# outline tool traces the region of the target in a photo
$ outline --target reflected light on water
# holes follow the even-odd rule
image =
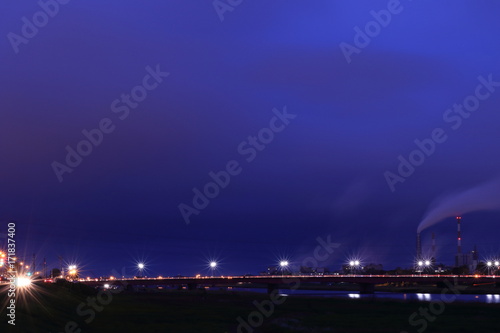
[[[427,293],[417,293],[417,296],[418,300],[423,301],[431,301],[431,294]]]
[[[491,295],[493,294],[491,294],[487,294],[486,297],[486,303],[500,303],[500,295],[498,294]]]

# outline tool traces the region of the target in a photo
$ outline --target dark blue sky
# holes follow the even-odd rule
[[[410,265],[415,254],[415,230],[433,201],[444,194],[470,188],[499,177],[500,88],[482,87],[481,94],[490,93],[456,130],[443,117],[448,109],[475,95],[480,76],[500,83],[499,3],[492,1],[401,1],[387,25],[372,33],[373,37],[346,61],[340,43],[355,45],[355,26],[363,30],[374,18],[370,11],[386,10],[392,1],[243,1],[220,18],[210,0],[130,1],[103,2],[91,0],[59,4],[59,11],[45,22],[36,1],[0,3],[0,107],[2,116],[0,124],[0,219],[18,221],[18,251],[46,256],[51,266],[56,266],[58,254],[85,267],[90,273],[107,274],[111,269],[132,268],[134,260],[145,259],[151,274],[193,274],[205,271],[206,257],[219,257],[223,274],[254,273],[275,263],[278,256],[288,256],[294,264],[313,254],[318,236],[342,244],[323,264],[337,269],[349,256],[360,255],[365,262],[383,263],[386,268]],[[463,220],[463,247],[469,251],[476,242],[482,255],[499,254],[497,228],[500,212],[465,213]],[[179,204],[192,205],[193,188],[202,189],[211,179],[208,173],[222,171],[230,160],[237,160],[242,171],[186,225],[179,210]],[[53,162],[65,163],[67,145],[75,149],[83,137],[82,130],[93,130],[107,117],[115,128],[71,173],[63,173],[61,183],[52,168]],[[435,128],[442,128],[447,137],[403,183],[396,183],[392,192],[383,174],[387,171],[398,174],[399,154],[407,159],[416,146],[414,140],[428,139]],[[297,116],[248,163],[237,147],[270,125],[275,107],[280,113],[286,105],[287,112]],[[143,83],[148,67],[169,73],[122,121],[112,108],[112,103]],[[451,218],[422,232],[423,240],[429,242],[431,230],[438,235],[439,261],[452,264],[456,229]],[[33,23],[33,14],[41,22],[37,33],[22,42],[24,18]]]

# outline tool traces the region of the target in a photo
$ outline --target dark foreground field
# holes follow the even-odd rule
[[[425,332],[500,332],[499,305],[468,303],[433,304],[420,302],[374,301],[358,299],[346,300],[326,298],[288,298],[281,304],[271,309],[268,295],[237,292],[206,292],[202,290],[171,292],[131,292],[123,291],[112,295],[112,300],[101,294],[99,299],[96,290],[74,284],[58,285],[49,284],[38,287],[37,300],[30,299],[26,301],[19,299],[16,311],[16,326],[7,325],[6,306],[2,306],[0,332],[44,333],[75,332],[134,332],[192,332],[237,332],[239,318],[254,325],[241,328],[239,332],[270,332],[274,333],[287,332],[415,332],[427,325]],[[417,323],[413,326],[408,322],[412,313],[421,311],[412,319]],[[266,304],[260,311],[255,303]],[[94,305],[88,305],[89,299]]]

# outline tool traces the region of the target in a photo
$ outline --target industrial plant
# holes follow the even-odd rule
[[[462,248],[461,222],[462,218],[461,215],[456,217],[457,225],[457,249],[456,253],[454,257],[454,267],[458,268],[461,267],[467,267],[469,272],[474,272],[478,266],[479,262],[479,258],[477,248],[475,245],[473,250],[469,252],[463,253]],[[425,260],[430,261],[428,260],[436,261],[436,243],[435,232],[432,233],[431,258],[424,258],[422,251],[421,236],[420,232],[417,232],[416,241],[416,261],[417,265],[425,265]]]

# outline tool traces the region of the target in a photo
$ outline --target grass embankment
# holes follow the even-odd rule
[[[15,328],[8,326],[4,306],[0,326],[0,332],[44,333],[49,332],[55,333],[64,332],[68,322],[74,322],[77,326],[68,332],[97,332],[101,333],[126,332],[163,332],[211,333],[236,332],[238,316],[246,320],[251,313],[258,313],[253,301],[261,303],[269,300],[269,295],[246,292],[208,291],[123,292],[114,295],[109,304],[103,306],[102,311],[95,311],[95,318],[87,324],[85,320],[90,318],[89,314],[81,316],[77,314],[77,307],[89,297],[96,297],[96,291],[83,286],[50,284],[41,286],[38,293],[38,301],[18,302]],[[428,302],[405,302],[377,300],[317,298],[287,298],[283,304],[276,306],[272,314],[253,332],[276,333],[305,332],[415,332],[423,325],[413,326],[409,325],[409,317],[413,313],[430,307]],[[444,310],[440,315],[435,316],[429,311],[431,318],[436,318],[429,323],[425,332],[500,332],[500,323],[498,316],[500,305],[494,304],[464,303],[455,302],[445,305]],[[86,305],[83,310],[90,309]],[[420,315],[416,319],[424,318]]]

